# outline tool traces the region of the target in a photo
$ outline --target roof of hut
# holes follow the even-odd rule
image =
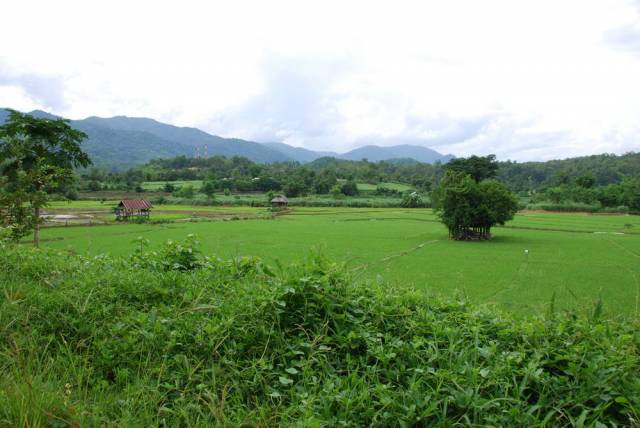
[[[152,204],[147,201],[142,199],[129,199],[125,200],[121,200],[117,207],[122,207],[128,210],[146,210],[152,208]]]
[[[271,200],[271,203],[283,203],[288,204],[289,201],[288,200],[285,196],[280,195],[275,197]]]

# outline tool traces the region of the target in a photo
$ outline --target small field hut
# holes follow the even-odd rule
[[[271,203],[272,209],[277,210],[282,210],[287,208],[288,206],[288,200],[285,196],[281,195],[279,195],[275,197],[270,201]]]
[[[126,220],[132,218],[149,218],[152,205],[148,201],[141,199],[128,199],[126,200],[121,200],[115,209],[116,219],[119,220]]]

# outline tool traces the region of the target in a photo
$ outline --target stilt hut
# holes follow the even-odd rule
[[[127,220],[131,218],[149,218],[152,205],[148,201],[141,199],[130,199],[126,200],[121,200],[115,209],[116,220]]]
[[[289,200],[285,197],[286,196],[280,195],[275,197],[270,201],[273,210],[282,210],[287,209]]]

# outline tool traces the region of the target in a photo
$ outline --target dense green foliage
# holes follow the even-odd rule
[[[438,183],[444,174],[443,163],[428,164],[413,162],[382,161],[376,162],[343,160],[334,158],[321,158],[303,166],[296,163],[256,164],[252,167],[243,159],[225,159],[215,156],[211,158],[180,158],[155,161],[122,174],[108,174],[104,172],[94,172],[93,180],[112,188],[133,188],[135,184],[144,181],[164,181],[205,179],[212,176],[228,181],[227,187],[239,191],[252,191],[281,187],[288,182],[287,176],[292,173],[296,176],[308,177],[311,171],[331,178],[350,179],[373,184],[385,181],[406,183],[421,191],[429,191],[432,185]],[[621,156],[601,155],[544,162],[497,162],[497,178],[515,192],[537,192],[546,200],[550,200],[544,192],[549,188],[565,186],[562,202],[583,201],[585,192],[580,193],[580,189],[587,188],[584,181],[578,185],[578,181],[593,178],[593,184],[587,197],[591,202],[598,201],[609,207],[626,204],[626,200],[619,197],[618,185],[626,179],[640,176],[640,154],[632,153]],[[303,189],[307,192],[328,193],[326,186],[319,184],[318,189],[310,185]],[[458,159],[451,162],[455,169]],[[494,177],[492,173],[482,178]],[[604,186],[613,186],[607,190]],[[261,179],[253,181],[257,176]]]
[[[512,190],[517,192],[543,189],[552,186],[573,181],[583,176],[592,176],[595,181],[595,186],[603,186],[621,182],[624,177],[640,177],[640,152],[632,153],[622,155],[604,154],[541,162],[526,162],[520,163],[507,161],[499,163],[498,178],[507,184]]]
[[[26,249],[4,248],[0,255],[0,388],[0,424],[10,426],[90,426],[97,425],[176,426],[301,424],[314,426],[359,425],[431,425],[558,426],[604,424],[633,425],[640,416],[640,340],[633,322],[604,320],[597,305],[588,317],[555,313],[551,307],[547,316],[523,320],[456,300],[442,300],[409,290],[354,282],[342,267],[317,256],[298,266],[272,269],[254,258],[219,259],[199,256],[190,241],[170,244],[156,252],[147,252],[143,241],[134,255],[126,258],[97,257],[92,259]]]
[[[487,179],[495,178],[499,169],[499,166],[495,155],[490,155],[483,157],[473,155],[468,158],[459,158],[451,160],[444,166],[445,170],[468,175],[477,183]]]
[[[72,182],[74,168],[87,167],[91,162],[87,154],[80,149],[80,144],[86,138],[85,134],[72,128],[67,120],[57,119],[38,118],[10,110],[8,119],[0,128],[0,226],[10,226],[13,238],[17,240],[31,229],[35,229],[34,242],[38,246],[38,231],[40,220],[40,209],[46,205],[48,192]]]
[[[434,193],[434,205],[439,216],[448,229],[450,238],[457,240],[491,239],[491,228],[496,225],[504,225],[508,220],[512,220],[518,208],[517,199],[504,185],[493,179],[483,179],[481,174],[474,176],[464,173],[462,169],[452,169],[447,172]]]
[[[293,197],[316,194],[343,194],[340,182],[352,180],[373,186],[383,182],[402,183],[424,195],[428,194],[441,180],[446,170],[461,171],[471,175],[477,181],[487,178],[496,178],[521,197],[523,205],[532,204],[532,208],[551,205],[558,210],[575,210],[586,205],[588,211],[610,210],[623,211],[637,211],[640,204],[640,155],[631,153],[623,156],[603,155],[557,161],[517,163],[511,162],[496,162],[494,158],[473,156],[454,160],[446,164],[423,164],[412,161],[349,161],[332,158],[321,158],[307,164],[287,163],[259,164],[238,157],[229,159],[219,156],[207,158],[193,158],[183,157],[155,160],[145,165],[117,174],[94,169],[83,173],[80,186],[84,190],[133,190],[145,182],[164,183],[155,190],[162,190],[164,184],[185,181],[207,181],[216,192],[226,190],[237,193],[277,191]],[[379,188],[377,194],[388,197],[391,189]],[[177,184],[168,190],[175,191],[181,184]],[[398,198],[409,194],[393,194]]]
[[[615,208],[623,206],[632,212],[640,213],[640,177],[631,177],[625,178],[619,183],[598,187],[593,187],[593,176],[588,175],[578,177],[574,182],[566,180],[555,186],[550,187],[537,194],[533,194],[531,199],[533,203],[548,201],[557,206],[557,209],[563,209],[563,206],[568,208],[584,205],[594,207],[596,212],[599,208]]]

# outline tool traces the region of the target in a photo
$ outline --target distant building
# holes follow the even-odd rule
[[[285,196],[281,195],[275,197],[270,201],[271,203],[272,209],[279,210],[286,209],[288,206],[288,200]]]
[[[115,209],[116,219],[119,220],[126,220],[132,217],[144,217],[149,218],[152,205],[148,201],[140,199],[131,199],[127,200],[121,200]]]

